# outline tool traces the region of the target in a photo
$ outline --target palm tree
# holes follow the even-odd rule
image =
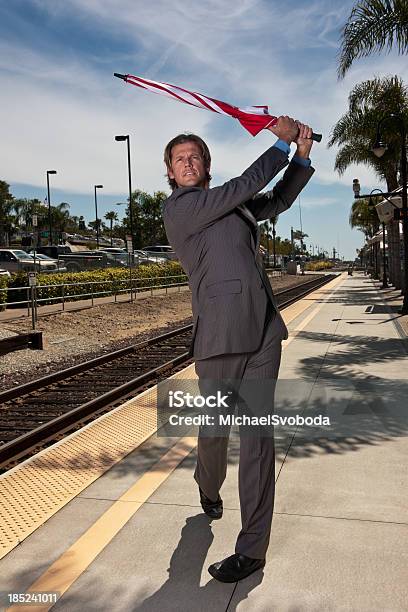
[[[335,168],[341,176],[350,165],[362,163],[373,168],[379,179],[386,182],[388,191],[392,191],[398,187],[400,180],[399,174],[401,145],[399,137],[390,124],[384,122],[383,129],[383,134],[388,146],[387,153],[381,158],[377,158],[371,150],[376,136],[377,125],[381,118],[392,113],[400,114],[408,118],[408,89],[398,76],[373,79],[363,82],[354,87],[349,96],[349,109],[334,126],[328,145],[330,147],[335,144],[340,147],[336,156]],[[388,228],[389,260],[390,277],[392,282],[397,288],[401,288],[401,273],[399,237],[399,226],[398,222],[391,221]]]
[[[69,210],[70,206],[67,202],[63,202],[55,206],[51,206],[51,210],[52,228],[58,231],[58,237],[60,241],[62,237],[62,233],[66,230],[69,224],[70,220]]]
[[[0,247],[9,245],[10,239],[10,234],[13,223],[13,217],[12,213],[13,209],[13,196],[10,192],[10,188],[9,184],[2,180],[0,180]]]
[[[146,192],[139,190],[135,190],[132,194],[133,215],[135,239],[135,248],[140,248],[144,245],[157,243],[158,244],[167,244],[167,238],[162,217],[162,205],[167,197],[166,192],[158,191],[152,195]],[[126,217],[122,222],[128,234],[130,229],[129,218],[129,206],[126,212]]]
[[[373,205],[379,202],[383,199],[381,196],[374,196],[369,199],[360,199],[353,202],[349,218],[350,226],[363,232],[367,241],[371,238],[378,232],[380,224],[378,216]],[[375,259],[375,273],[377,278],[378,272],[379,246],[379,242],[375,243],[371,249],[371,264],[373,267]]]
[[[371,149],[375,139],[378,122],[382,117],[391,113],[400,113],[408,115],[408,89],[398,76],[368,80],[356,85],[349,94],[349,109],[334,126],[328,145],[330,147],[336,144],[340,147],[336,157],[335,168],[341,176],[350,164],[362,163],[373,168],[379,179],[386,181],[389,190],[395,189],[398,185],[397,177],[400,160],[400,140],[392,125],[384,124],[383,133],[388,145],[387,154],[381,158],[377,158]]]
[[[397,48],[399,54],[406,54],[408,50],[408,6],[406,0],[362,0],[354,6],[342,31],[342,42],[339,57],[338,74],[339,78],[343,78],[355,59],[379,52],[386,48],[389,53],[392,48]]]
[[[31,220],[33,212],[33,204],[34,200],[30,200],[26,198],[15,198],[12,202],[12,207],[14,215],[14,219],[15,225],[19,228],[26,230],[31,224]]]
[[[379,229],[379,219],[374,206],[370,203],[368,199],[361,199],[354,201],[352,206],[349,218],[350,226],[363,232],[367,238],[372,238]],[[376,196],[373,200],[374,202],[382,200],[381,196]]]
[[[110,234],[111,248],[113,245],[113,223],[118,220],[118,216],[116,212],[114,211],[109,211],[103,216],[106,220],[110,221]]]

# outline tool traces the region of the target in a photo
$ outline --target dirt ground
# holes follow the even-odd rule
[[[43,332],[44,351],[22,350],[12,352],[0,358],[0,383],[2,391],[21,384],[105,353],[165,332],[192,322],[191,294],[188,290],[178,293],[149,297],[141,297],[132,303],[128,302],[102,304],[79,311],[65,312],[39,317],[36,329]],[[0,338],[31,331],[31,320],[27,319],[0,322]],[[273,278],[271,282],[275,292],[312,279],[312,275],[293,277]]]

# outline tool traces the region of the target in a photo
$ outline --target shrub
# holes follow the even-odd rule
[[[98,270],[49,274],[37,274],[37,299],[41,300],[40,304],[49,304],[62,301],[62,294],[66,301],[74,301],[84,299],[80,294],[88,293],[90,298],[92,293],[96,297],[106,296],[126,290],[130,290],[130,270],[126,268],[109,268]],[[179,262],[170,261],[162,264],[141,265],[131,270],[133,289],[140,289],[169,284],[169,277],[182,275],[178,278],[172,282],[186,282],[187,278],[182,267]],[[10,288],[28,286],[27,273],[19,273],[11,277],[8,284]],[[9,292],[9,302],[23,301],[27,299],[27,291],[23,289],[17,289]],[[60,287],[63,283],[70,286]]]
[[[316,262],[308,262],[305,267],[306,270],[311,271],[319,271],[331,268],[333,267],[333,263],[332,262],[324,261],[318,261]]]
[[[9,277],[5,275],[1,275],[0,278],[0,311],[5,310],[6,307],[3,305],[8,301],[7,298],[7,291],[4,289],[8,286]]]

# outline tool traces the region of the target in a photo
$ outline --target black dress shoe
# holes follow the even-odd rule
[[[265,564],[265,559],[254,559],[238,553],[236,553],[222,561],[212,564],[208,569],[208,570],[212,577],[222,582],[230,583],[238,581],[248,576],[257,570],[263,568]]]
[[[209,499],[202,491],[199,487],[200,496],[200,500],[202,507],[204,511],[210,518],[215,519],[220,519],[223,514],[223,503],[221,498],[218,494],[218,499],[214,502]]]

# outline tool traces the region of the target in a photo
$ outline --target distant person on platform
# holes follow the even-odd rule
[[[279,311],[259,250],[260,233],[257,222],[271,218],[289,209],[314,172],[309,156],[313,141],[311,127],[282,115],[274,127],[267,128],[279,139],[239,176],[218,187],[210,188],[210,153],[205,141],[193,134],[179,134],[166,145],[164,156],[169,183],[173,191],[163,206],[163,217],[167,236],[188,277],[192,294],[193,336],[190,353],[195,359],[195,367],[199,380],[277,379],[281,356],[281,340],[288,338],[288,331]],[[275,456],[273,436],[243,436],[240,429],[239,491],[242,527],[237,540],[234,554],[208,567],[210,575],[223,582],[236,582],[264,566],[270,535],[273,511],[275,483]],[[226,478],[229,429],[224,437],[198,437],[197,464],[194,477],[198,484],[202,509],[213,519],[222,518],[223,506],[219,491]],[[282,178],[271,191],[259,193],[286,165],[286,170]],[[296,143],[296,154],[288,162],[291,142]]]

